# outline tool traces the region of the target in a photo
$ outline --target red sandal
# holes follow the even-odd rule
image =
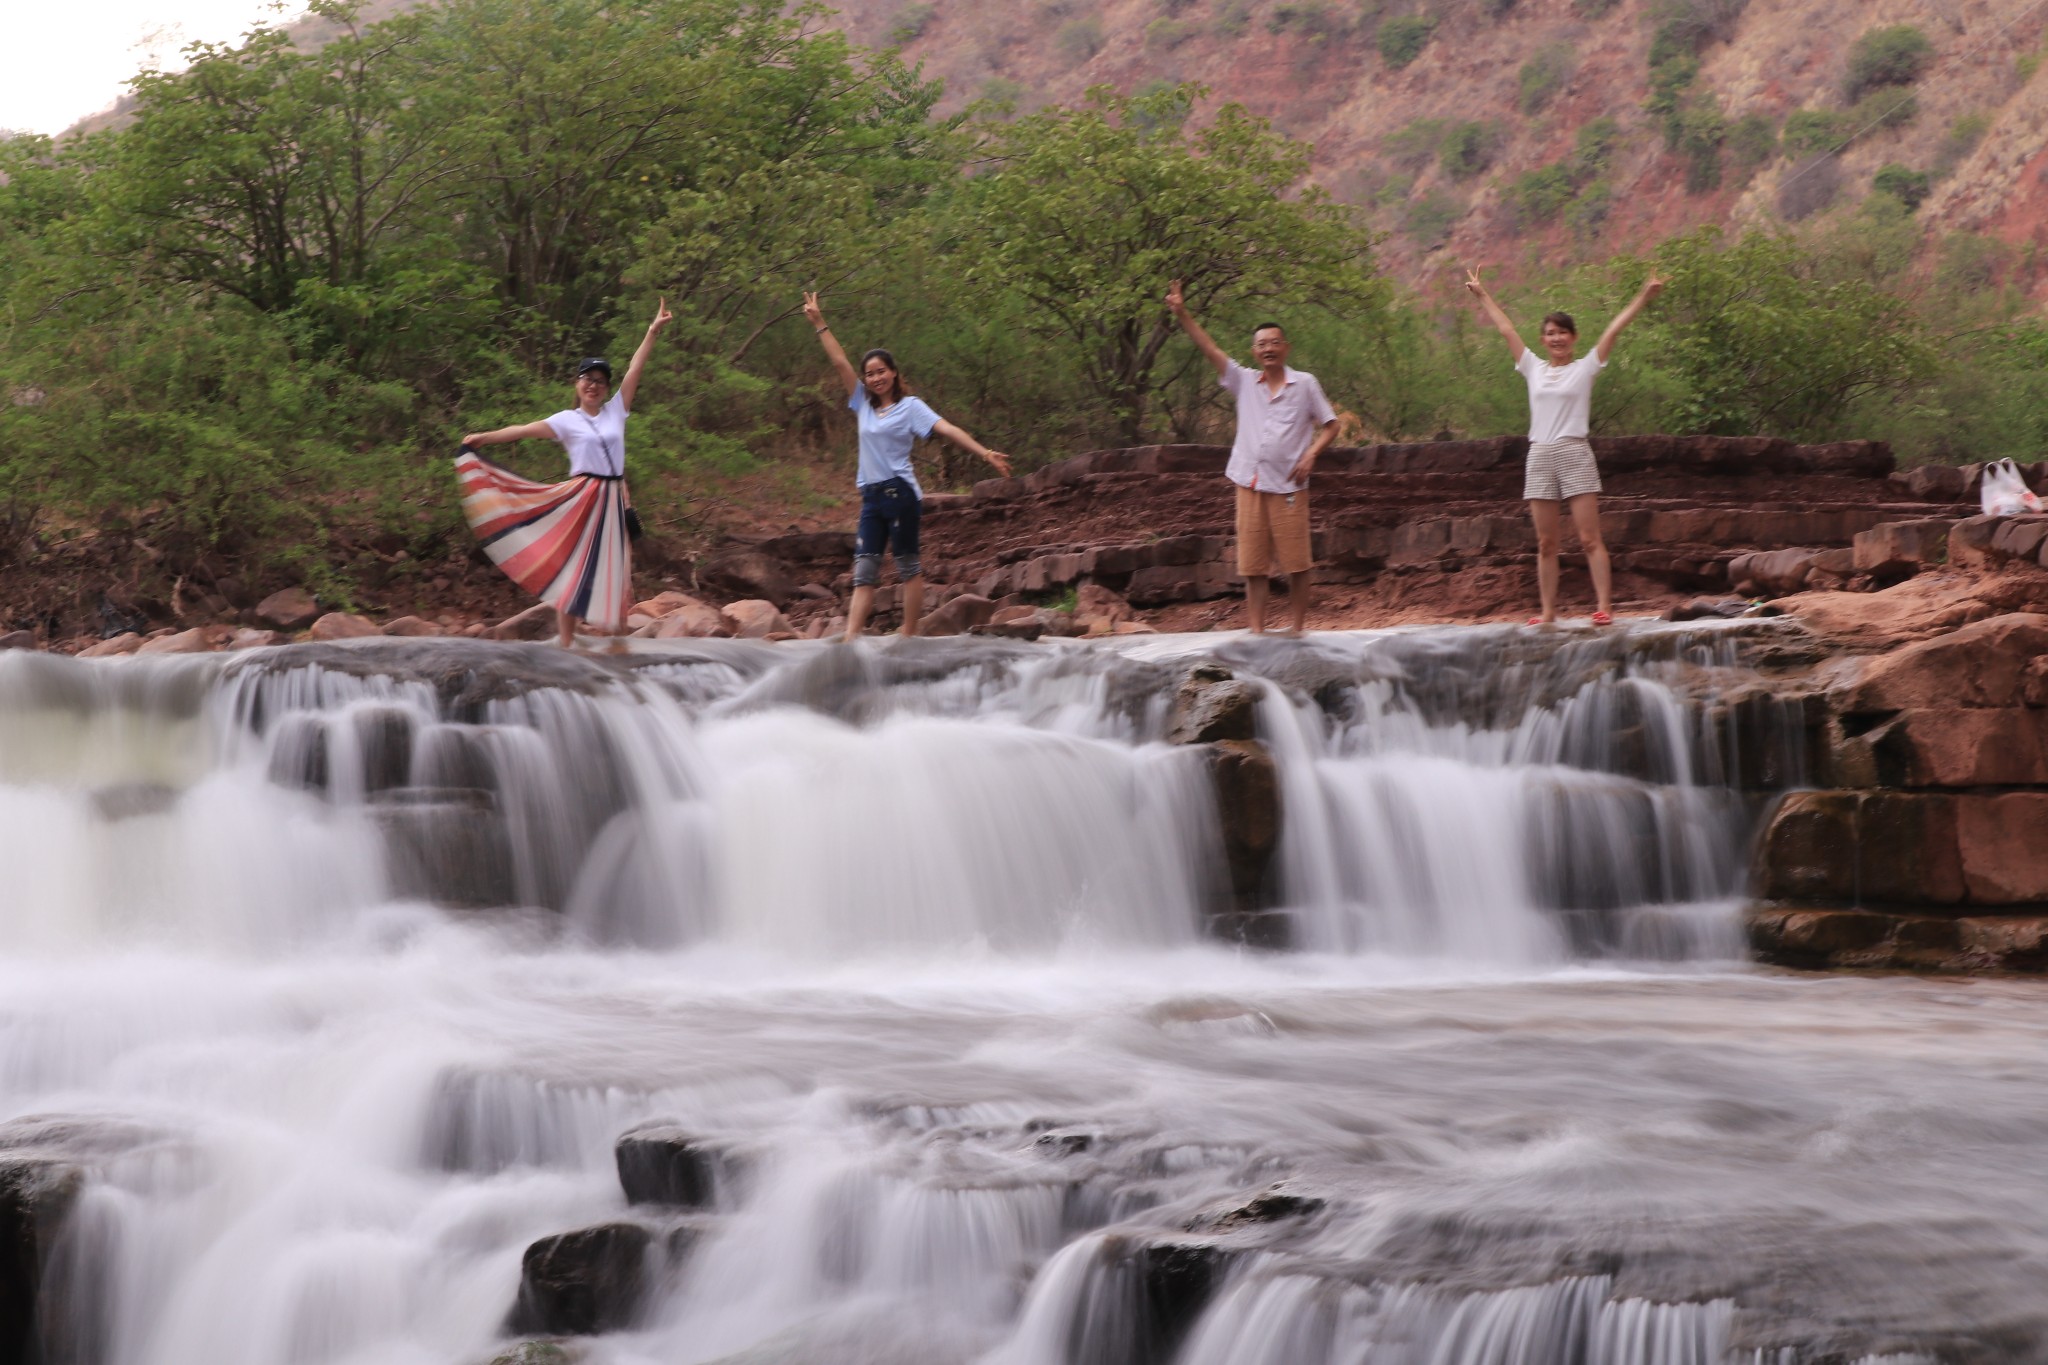
[[[1595,611],[1591,617],[1591,624],[1597,627],[1613,625],[1613,617],[1606,611]]]

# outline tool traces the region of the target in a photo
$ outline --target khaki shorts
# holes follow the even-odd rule
[[[1247,578],[1270,576],[1276,570],[1291,575],[1308,572],[1312,563],[1308,490],[1304,489],[1290,494],[1260,492],[1236,484],[1235,520],[1238,573]]]
[[[1524,500],[1532,501],[1567,501],[1583,494],[1600,492],[1602,487],[1592,447],[1586,438],[1567,438],[1555,442],[1535,443],[1529,447],[1525,468]]]

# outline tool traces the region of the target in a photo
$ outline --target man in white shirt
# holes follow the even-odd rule
[[[1236,401],[1235,440],[1226,473],[1235,486],[1238,571],[1246,580],[1248,628],[1255,635],[1264,631],[1270,576],[1275,567],[1288,576],[1292,635],[1305,631],[1310,594],[1312,555],[1307,481],[1317,458],[1333,439],[1337,428],[1336,413],[1314,376],[1286,366],[1291,347],[1280,325],[1264,322],[1253,330],[1252,353],[1260,368],[1255,371],[1233,361],[1192,317],[1185,305],[1180,280],[1169,287],[1165,301],[1184,331],[1217,368],[1221,385]]]

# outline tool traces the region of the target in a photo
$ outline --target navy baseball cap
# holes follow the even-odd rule
[[[602,373],[608,384],[612,379],[612,368],[606,360],[596,357],[589,357],[581,361],[576,370],[575,377],[580,378],[584,375],[594,371]]]

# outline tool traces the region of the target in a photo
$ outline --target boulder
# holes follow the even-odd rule
[[[309,636],[312,640],[325,642],[376,636],[381,634],[376,625],[365,617],[349,613],[331,612],[322,616],[314,622],[309,631]]]
[[[197,627],[146,641],[135,651],[139,654],[177,654],[209,652],[225,644],[232,634],[232,627]]]
[[[1193,668],[1176,691],[1169,718],[1167,741],[1179,745],[1255,739],[1257,704],[1264,694],[1261,685],[1237,680],[1228,669],[1210,663]]]
[[[444,635],[448,632],[440,625],[416,616],[404,616],[390,621],[383,627],[382,634],[394,637],[427,637]]]
[[[640,1125],[620,1137],[615,1146],[615,1161],[622,1190],[629,1204],[652,1204],[702,1209],[712,1203],[717,1183],[718,1156],[703,1139],[675,1125],[659,1122]]]
[[[1666,620],[1677,622],[1706,619],[1732,619],[1740,617],[1748,610],[1750,604],[1746,598],[1716,598],[1696,597],[1670,609],[1665,616]]]
[[[1889,478],[1902,487],[1916,500],[1926,502],[1961,501],[1969,495],[1981,466],[1924,465],[1895,473]]]
[[[81,650],[78,657],[91,658],[119,656],[135,653],[144,643],[143,636],[134,632],[125,632]]]
[[[611,1223],[539,1239],[525,1250],[517,1300],[507,1322],[507,1331],[520,1334],[588,1335],[630,1327],[646,1290],[653,1237],[648,1229],[631,1223]]]
[[[1805,585],[1809,572],[1821,551],[1795,548],[1739,555],[1728,564],[1728,577],[1735,592],[1746,597],[1763,596],[1783,596],[1798,592]]]
[[[962,593],[953,597],[925,616],[920,626],[920,633],[929,636],[960,635],[972,627],[988,623],[995,610],[994,603],[984,597],[971,593]]]
[[[678,593],[671,595],[681,600],[668,606],[661,616],[653,636],[658,639],[701,638],[730,635],[733,631],[724,617],[716,608],[685,594]]]
[[[2016,792],[1996,795],[1966,795],[1955,798],[1955,828],[1966,901],[1976,905],[2008,905],[2048,903],[2048,792]]]
[[[631,609],[632,613],[658,620],[691,604],[702,605],[697,599],[688,594],[670,589],[658,594],[654,597],[634,604]]]
[[[1224,740],[1208,745],[1208,761],[1232,895],[1230,912],[1212,922],[1211,928],[1225,939],[1271,948],[1287,947],[1285,920],[1264,914],[1272,858],[1278,847],[1282,815],[1277,767],[1266,747],[1255,740]]]
[[[254,613],[261,624],[286,632],[296,631],[312,624],[320,614],[318,603],[311,593],[300,587],[291,587],[271,594],[259,603]]]
[[[505,641],[536,641],[548,639],[556,634],[556,614],[554,608],[545,603],[537,603],[487,628],[483,633],[484,638]]]
[[[1855,536],[1851,546],[1854,572],[1870,574],[1883,581],[1896,581],[1947,561],[1949,532],[1956,518],[1940,518],[1882,523]]]
[[[278,631],[243,627],[236,630],[228,642],[228,649],[237,650],[272,646],[281,642],[283,637]]]
[[[2027,690],[2028,669],[2037,658],[2048,654],[2048,616],[2030,613],[2010,613],[1967,624],[1951,632],[1863,659],[1854,674],[1830,691],[1829,700],[1834,709],[1848,715],[1881,714],[1919,708],[2008,708],[2028,705]]]
[[[2000,613],[1975,595],[1983,580],[1953,573],[1927,573],[1878,592],[1808,592],[1780,600],[1777,605],[1817,635],[1857,644],[1881,647],[1925,637]]]
[[[1084,582],[1077,588],[1076,617],[1102,619],[1113,625],[1134,619],[1135,612],[1128,600],[1108,588],[1093,582]]]
[[[1875,760],[1877,780],[1884,785],[1914,788],[1960,788],[1982,786],[2026,786],[2048,784],[2048,711],[2032,708],[1990,709],[1929,708],[1903,711],[1864,737]]]
[[[726,621],[734,636],[744,639],[760,639],[777,632],[794,634],[790,624],[773,602],[763,599],[751,599],[731,603],[723,610]]]
[[[698,575],[700,581],[742,598],[764,600],[778,608],[791,600],[796,593],[797,579],[794,569],[782,560],[757,549],[748,548],[723,551],[713,554],[699,566]]]
[[[0,651],[35,648],[37,643],[35,635],[31,631],[21,630],[14,630],[0,634]]]

